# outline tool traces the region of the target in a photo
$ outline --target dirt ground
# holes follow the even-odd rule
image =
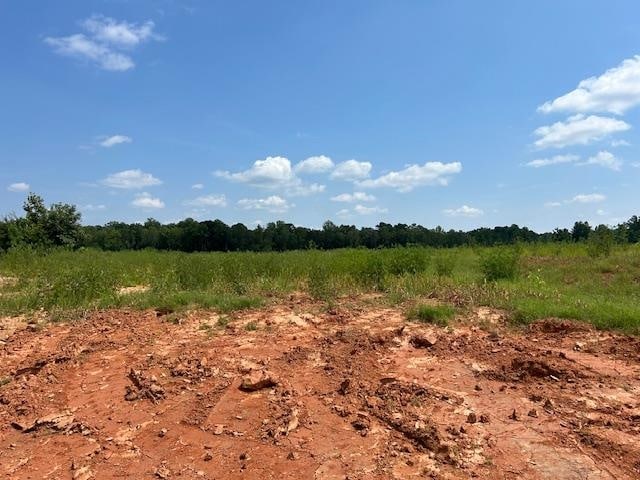
[[[302,296],[292,296],[288,301],[264,309],[231,314],[228,318],[202,311],[189,313],[177,323],[168,312],[104,311],[77,322],[39,326],[12,319],[0,319],[0,477],[15,479],[173,479],[409,479],[413,478],[486,479],[640,479],[640,339],[591,330],[580,324],[546,319],[518,332],[507,326],[501,313],[483,308],[445,328],[406,322],[401,311],[358,299],[343,300],[330,312]]]

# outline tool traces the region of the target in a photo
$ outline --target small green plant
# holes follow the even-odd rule
[[[310,294],[314,299],[328,301],[332,299],[335,296],[330,280],[329,272],[326,265],[319,264],[311,268],[308,279],[308,289]]]
[[[254,321],[249,321],[245,326],[245,330],[250,331],[256,331],[258,328],[258,324]]]
[[[229,325],[230,321],[230,319],[228,316],[224,315],[224,316],[219,317],[216,324],[219,328],[225,328]]]
[[[455,314],[455,310],[453,307],[446,305],[430,305],[423,304],[413,307],[407,314],[407,320],[433,324],[441,326],[447,326],[450,318]]]
[[[515,248],[494,248],[480,254],[480,268],[485,280],[491,282],[503,279],[512,280],[517,276],[519,268],[520,251]]]

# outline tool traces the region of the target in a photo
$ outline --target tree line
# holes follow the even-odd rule
[[[580,242],[596,237],[611,243],[636,243],[640,241],[640,219],[637,215],[614,227],[599,225],[594,228],[586,221],[576,221],[571,229],[564,228],[544,233],[536,233],[528,228],[516,225],[474,229],[469,231],[445,230],[441,227],[429,228],[419,225],[379,223],[375,228],[337,225],[328,220],[320,229],[301,227],[282,221],[273,222],[251,229],[240,222],[229,226],[220,220],[197,221],[191,218],[165,225],[151,218],[142,224],[136,223],[110,222],[104,225],[82,226],[80,213],[74,205],[56,203],[47,208],[41,196],[30,194],[24,204],[24,217],[10,216],[0,221],[0,251],[19,246],[80,248],[88,247],[111,251],[144,249],[148,248],[189,252],[228,251],[283,251],[315,248],[326,249],[357,247],[376,248],[417,245],[443,248],[470,245],[488,246],[513,244],[520,242]]]

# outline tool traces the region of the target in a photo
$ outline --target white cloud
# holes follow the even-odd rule
[[[423,165],[411,165],[400,171],[393,171],[375,179],[370,179],[358,182],[358,186],[370,188],[386,187],[395,189],[400,192],[408,192],[419,186],[432,185],[439,185],[444,186],[448,184],[449,176],[458,173],[462,170],[462,165],[458,162],[447,163],[437,162],[427,162]]]
[[[258,186],[276,187],[288,185],[295,181],[295,175],[291,167],[291,163],[287,158],[278,156],[274,157],[270,156],[263,160],[259,160],[255,161],[252,167],[247,170],[235,173],[224,171],[217,171],[214,175],[233,181],[252,184]]]
[[[152,175],[152,174],[144,172],[139,169],[132,169],[123,171],[108,175],[105,179],[103,179],[100,183],[108,187],[122,189],[138,189],[162,184],[162,181]]]
[[[191,188],[196,190],[200,190],[204,188],[204,185],[200,183],[196,183],[191,186]]]
[[[161,209],[165,207],[164,202],[158,198],[154,197],[150,194],[146,192],[141,193],[136,195],[136,197],[131,203],[131,205],[138,208],[151,209]]]
[[[348,203],[355,202],[368,202],[375,201],[376,197],[372,195],[368,194],[364,192],[355,192],[351,194],[347,193],[340,194],[331,198],[332,201],[339,202],[344,202]]]
[[[339,163],[335,168],[329,177],[335,180],[352,181],[360,180],[368,177],[372,168],[372,164],[369,162],[361,162],[352,159]]]
[[[88,34],[79,33],[63,37],[45,37],[44,42],[53,48],[55,53],[92,62],[100,68],[109,71],[125,71],[135,67],[135,63],[129,54],[117,50],[124,50],[129,51],[143,42],[152,39],[159,40],[163,38],[153,32],[154,23],[150,21],[140,24],[136,24],[96,15],[80,23]]]
[[[353,209],[356,214],[361,215],[367,215],[379,213],[387,213],[388,209],[384,208],[376,207],[378,206],[369,207],[358,204]]]
[[[602,194],[595,193],[591,194],[579,194],[573,197],[568,203],[597,203],[606,200],[606,196]]]
[[[600,151],[595,155],[591,157],[585,162],[579,165],[598,165],[615,171],[619,171],[622,165],[622,161],[618,159],[615,155],[607,151]]]
[[[597,211],[596,209],[596,214],[600,216],[603,216],[607,214],[607,212],[606,211],[602,209],[598,209]]]
[[[630,165],[635,168],[640,168],[640,162],[632,162]]]
[[[80,207],[81,212],[82,211],[101,211],[106,209],[106,206],[102,204],[95,205],[91,204],[87,204]]]
[[[613,148],[624,146],[631,146],[631,143],[625,140],[621,139],[615,139],[610,142],[611,147],[615,147]]]
[[[141,24],[131,23],[124,21],[118,21],[112,18],[99,15],[94,15],[88,19],[84,20],[81,24],[93,37],[96,40],[123,48],[130,48],[150,39],[161,40],[164,38],[154,33],[154,29],[155,25],[153,21],[147,21]]]
[[[330,171],[334,167],[334,163],[329,157],[322,155],[318,156],[313,156],[306,159],[296,164],[294,168],[295,172],[302,174],[309,174],[324,173]]]
[[[311,184],[304,184],[300,182],[289,187],[285,191],[286,194],[290,196],[307,196],[324,192],[327,186],[315,183]]]
[[[191,206],[200,207],[224,207],[228,204],[225,196],[223,193],[222,195],[210,195],[200,196],[192,200],[187,201],[186,204]]]
[[[606,112],[620,115],[640,104],[640,56],[636,55],[632,58],[624,60],[619,66],[608,70],[599,77],[591,77],[581,81],[576,89],[551,101],[546,102],[537,109],[543,113],[562,112]]]
[[[76,34],[65,37],[60,37],[56,38],[50,37],[45,38],[45,42],[53,48],[55,52],[61,55],[92,61],[101,68],[108,71],[125,71],[135,67],[135,64],[130,56],[116,52],[104,45],[97,43],[83,34]]]
[[[559,164],[570,163],[576,162],[580,157],[577,155],[567,154],[569,155],[558,155],[548,158],[536,159],[527,163],[526,162],[526,166],[536,168]]]
[[[562,203],[553,201],[554,202],[547,202],[543,205],[548,208],[553,208],[562,206]]]
[[[100,143],[101,146],[107,148],[113,147],[113,146],[125,143],[131,143],[133,138],[123,135],[114,135],[109,137],[104,138]]]
[[[574,145],[586,145],[604,138],[613,133],[629,130],[631,126],[623,121],[611,118],[593,115],[586,117],[582,114],[578,114],[568,118],[566,121],[560,121],[548,126],[542,126],[536,129],[533,134],[540,138],[534,142],[535,146],[542,149],[551,147],[558,148]]]
[[[341,209],[335,214],[340,217],[347,218],[351,216],[351,211],[348,209]]]
[[[461,207],[453,209],[446,209],[442,211],[447,215],[456,217],[458,216],[463,217],[467,217],[472,218],[481,216],[485,213],[483,210],[466,205],[462,205]]]
[[[275,157],[268,157],[263,160],[257,160],[250,169],[234,173],[226,171],[219,171],[215,172],[216,176],[235,182],[247,183],[253,186],[271,189],[281,189],[286,195],[293,196],[306,196],[323,192],[325,189],[325,185],[313,184],[304,184],[301,179],[297,177],[288,158],[277,156]]]
[[[11,192],[22,192],[27,191],[30,189],[30,185],[28,183],[22,182],[11,183],[7,188],[7,190]]]
[[[247,198],[239,200],[237,203],[240,208],[247,210],[265,210],[274,213],[281,213],[285,212],[290,208],[294,206],[290,204],[280,196],[274,195],[266,198],[258,199],[251,199]]]

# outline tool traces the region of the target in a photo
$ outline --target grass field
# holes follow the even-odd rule
[[[502,308],[510,312],[514,322],[525,323],[539,318],[557,317],[588,321],[600,328],[610,328],[632,333],[640,333],[640,245],[616,247],[609,256],[593,258],[582,244],[539,244],[514,247],[438,249],[402,248],[375,250],[300,251],[281,253],[186,253],[147,251],[106,252],[90,250],[41,252],[30,250],[13,250],[0,255],[0,314],[11,315],[45,310],[53,317],[85,310],[112,307],[164,307],[176,310],[191,308],[212,308],[223,312],[256,306],[293,291],[306,291],[315,298],[330,304],[340,296],[379,291],[389,303],[407,305],[407,311],[418,308],[425,299],[435,299],[460,311],[480,305]]]

